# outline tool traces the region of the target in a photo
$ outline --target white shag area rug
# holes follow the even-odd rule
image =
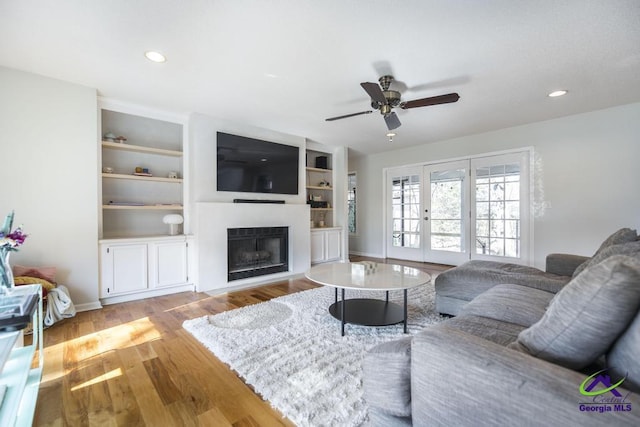
[[[362,394],[362,363],[365,353],[376,344],[404,337],[402,324],[383,327],[369,327],[346,324],[344,338],[340,333],[340,322],[329,314],[328,308],[334,301],[334,288],[321,287],[273,299],[266,302],[221,313],[185,321],[183,327],[221,360],[232,368],[261,396],[298,426],[358,426],[367,421],[367,406]],[[444,320],[434,309],[435,292],[432,283],[409,290],[408,303],[408,327],[411,335],[427,326]],[[384,298],[384,292],[367,292],[346,290],[346,297]],[[402,290],[390,293],[390,300],[402,305]]]

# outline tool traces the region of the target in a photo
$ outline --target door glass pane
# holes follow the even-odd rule
[[[435,171],[430,173],[431,193],[430,234],[431,238],[430,242],[431,250],[440,250],[458,252],[463,251],[463,240],[462,235],[464,179],[466,175],[465,169],[455,169],[443,171]]]
[[[356,225],[356,181],[356,173],[348,173],[348,190],[347,195],[348,217],[348,229],[350,234],[355,234],[357,230]]]
[[[497,165],[489,167],[480,167],[476,169],[476,192],[475,196],[476,204],[476,253],[495,256],[520,257],[520,167],[518,163],[512,164]]]
[[[393,246],[398,247],[419,248],[420,246],[420,190],[420,179],[419,175],[407,175],[409,176],[396,177],[392,179],[392,244]]]

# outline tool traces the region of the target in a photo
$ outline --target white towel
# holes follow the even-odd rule
[[[75,316],[76,312],[75,307],[69,295],[68,289],[63,285],[58,285],[48,292],[46,313],[44,317],[44,324],[47,326],[51,326],[56,322],[63,319]]]

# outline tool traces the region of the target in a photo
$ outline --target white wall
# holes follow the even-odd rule
[[[97,98],[95,89],[6,68],[0,67],[0,142],[2,157],[0,172],[1,191],[0,204],[0,217],[13,209],[16,213],[16,224],[24,224],[24,230],[29,236],[19,251],[11,255],[11,263],[35,266],[54,266],[58,268],[57,281],[68,286],[73,301],[82,309],[98,303],[98,262],[97,239],[98,230],[97,155]]]
[[[301,153],[298,170],[303,171],[305,166],[304,162],[305,138],[216,119],[196,112],[190,116],[189,125],[189,148],[190,193],[192,202],[232,202],[234,198],[249,199],[269,199],[283,200],[287,203],[305,203],[305,189],[304,175],[299,173],[299,195],[288,195],[253,193],[220,192],[216,191],[216,163],[217,159],[216,144],[216,135],[217,131],[265,140],[271,142],[281,143],[300,147]]]
[[[618,107],[429,144],[356,158],[350,156],[349,171],[357,171],[358,183],[358,236],[350,238],[350,252],[382,257],[383,251],[383,168],[423,162],[429,162],[529,146],[534,147],[534,265],[543,269],[546,255],[553,252],[563,252],[591,256],[602,240],[618,228],[625,227],[640,229],[640,102]]]

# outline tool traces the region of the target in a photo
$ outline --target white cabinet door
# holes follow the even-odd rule
[[[341,230],[329,230],[324,233],[325,235],[325,242],[326,252],[325,261],[333,261],[341,259]]]
[[[324,262],[326,257],[325,252],[325,233],[320,231],[313,231],[310,236],[311,248],[311,264],[317,263]]]
[[[338,229],[333,229],[331,230],[315,230],[311,232],[311,263],[313,264],[331,261],[335,261],[341,259],[342,235],[342,231]]]
[[[187,243],[183,241],[181,242],[157,242],[149,245],[150,253],[150,276],[152,287],[161,287],[177,285],[187,283],[188,279],[187,256]]]
[[[101,255],[102,277],[101,295],[104,297],[112,296],[116,294],[123,294],[146,290],[148,287],[147,264],[147,244],[123,244],[121,245],[109,245],[103,246]]]

